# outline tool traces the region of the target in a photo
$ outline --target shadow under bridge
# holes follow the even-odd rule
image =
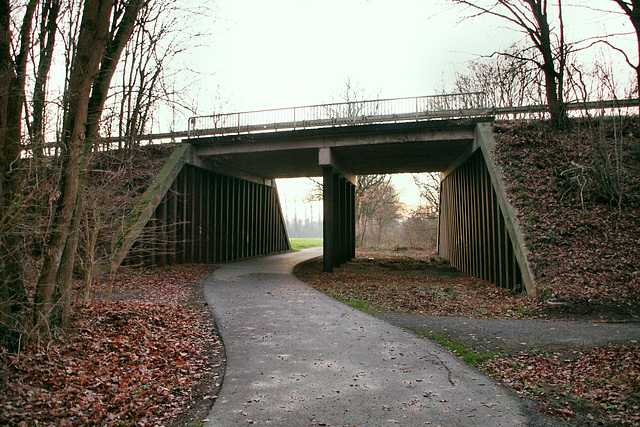
[[[461,271],[507,288],[532,292],[533,288],[521,234],[515,224],[513,211],[506,197],[501,175],[493,160],[493,137],[488,118],[465,118],[340,126],[230,134],[189,138],[184,142],[194,149],[192,162],[195,167],[245,182],[271,185],[275,178],[322,177],[324,205],[324,271],[331,272],[334,268],[355,257],[355,194],[356,176],[362,174],[442,172],[439,252]],[[231,215],[238,215],[237,225],[259,221],[260,209],[249,211],[238,208]],[[246,255],[266,253],[249,247]],[[227,242],[240,248],[244,242]],[[239,193],[232,197],[239,199],[248,196]],[[282,250],[287,248],[280,244],[271,247]],[[238,239],[247,239],[244,232],[238,234]],[[253,245],[265,245],[258,238]],[[238,191],[254,191],[241,186]],[[265,234],[259,238],[279,238]],[[281,214],[278,201],[276,216]],[[279,230],[279,237],[287,230]]]

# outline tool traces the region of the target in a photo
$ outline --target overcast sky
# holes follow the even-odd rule
[[[336,101],[348,78],[368,95],[384,98],[407,97],[433,94],[445,82],[450,83],[453,71],[464,71],[469,61],[509,46],[524,35],[507,28],[504,21],[489,17],[461,19],[469,13],[445,0],[216,0],[215,21],[211,25],[212,36],[205,49],[198,49],[194,67],[206,71],[207,75],[199,84],[198,106],[201,114],[210,114],[219,108],[219,102],[213,101],[219,87],[223,100],[229,101],[224,110],[241,111],[308,105]],[[567,32],[569,41],[591,35],[623,31],[631,28],[623,17],[565,6]],[[616,10],[612,0],[588,0],[580,3]],[[594,49],[589,55],[598,55]]]
[[[450,85],[454,71],[465,71],[469,61],[505,48],[524,37],[499,19],[488,17],[462,19],[471,13],[445,0],[215,0],[215,21],[208,23],[212,35],[205,46],[196,50],[191,66],[204,74],[194,85],[199,114],[257,110],[337,102],[348,78],[371,98],[411,97],[433,94],[445,84]],[[568,7],[569,0],[564,2],[567,38],[569,42],[596,35],[615,33],[632,30],[625,17],[609,13],[596,13],[584,7]],[[408,203],[416,204],[417,192],[410,176],[397,181]],[[584,0],[578,4],[617,11],[617,6],[610,0]],[[582,54],[581,60],[587,62],[603,57],[597,48]],[[281,193],[290,193],[299,182],[290,185],[280,180]],[[629,70],[623,65],[620,79],[628,81]],[[632,37],[626,45],[632,53],[636,48]],[[608,60],[621,61],[620,56],[605,54]]]

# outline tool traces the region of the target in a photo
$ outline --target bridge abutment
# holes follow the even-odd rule
[[[207,167],[208,163],[197,159],[194,148],[189,144],[181,144],[176,150],[142,198],[137,208],[130,214],[122,233],[116,238],[116,251],[110,267],[111,271],[121,263],[130,264],[162,265],[198,262],[210,263],[225,262],[285,251],[290,249],[287,233],[275,182],[269,179],[260,179],[227,175]]]
[[[476,128],[474,144],[469,155],[453,169],[446,172],[441,183],[439,240],[438,249],[440,256],[449,259],[452,265],[465,273],[491,282],[499,286],[518,291],[524,290],[529,294],[535,293],[533,277],[527,258],[527,251],[524,241],[524,237],[519,227],[515,210],[508,200],[502,174],[493,157],[495,142],[490,125],[480,123]]]

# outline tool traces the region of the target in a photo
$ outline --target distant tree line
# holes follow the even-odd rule
[[[361,175],[357,177],[356,194],[356,244],[358,248],[396,248],[401,247],[434,250],[437,245],[437,235],[440,177],[438,173],[414,174],[414,181],[420,190],[421,204],[408,210],[402,203],[397,189],[392,181],[392,174]],[[316,222],[295,218],[286,222],[291,237],[322,237],[322,225],[320,221]],[[315,185],[308,193],[308,200],[322,200],[322,183],[315,181]]]
[[[323,238],[323,225],[322,221],[312,220],[308,218],[299,218],[295,217],[293,218],[286,218],[286,225],[289,238]]]

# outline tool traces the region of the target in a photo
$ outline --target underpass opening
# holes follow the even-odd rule
[[[392,250],[399,252],[409,249],[423,251],[431,256],[435,255],[437,248],[438,223],[439,173],[361,175],[357,176],[356,197],[356,244],[359,249],[372,250]],[[297,178],[277,179],[277,184],[289,237],[293,239],[322,239],[323,208],[322,203],[322,179],[315,178]],[[423,198],[421,193],[428,193]]]
[[[415,173],[427,171],[444,172],[439,233],[439,252],[462,271],[513,289],[531,289],[523,275],[521,241],[514,232],[513,216],[505,216],[504,188],[495,185],[500,174],[493,164],[483,172],[487,162],[492,163],[490,144],[485,143],[488,126],[483,120],[440,120],[431,122],[380,124],[190,139],[174,168],[173,179],[162,198],[156,196],[153,220],[147,220],[148,224],[159,223],[174,228],[175,254],[168,259],[162,254],[164,242],[155,242],[148,246],[161,248],[149,258],[169,263],[195,261],[222,262],[290,249],[275,179],[306,176],[323,176],[323,205],[324,267],[327,272],[355,256],[356,234],[355,202],[356,176],[380,173]],[[504,242],[496,256],[491,256],[493,241]],[[486,263],[498,263],[499,274]]]

